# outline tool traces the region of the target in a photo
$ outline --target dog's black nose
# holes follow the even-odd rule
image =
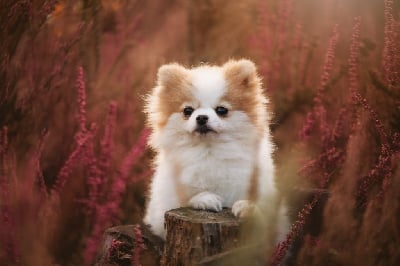
[[[197,124],[201,126],[205,125],[206,124],[208,120],[208,116],[206,115],[198,115],[196,118]]]

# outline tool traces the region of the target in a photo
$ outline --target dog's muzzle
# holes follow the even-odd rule
[[[196,118],[196,122],[197,126],[196,127],[195,132],[197,132],[201,134],[205,134],[209,132],[215,132],[212,128],[207,125],[208,121],[208,116],[206,115],[198,115]]]

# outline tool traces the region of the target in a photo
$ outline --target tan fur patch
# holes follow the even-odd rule
[[[257,74],[254,64],[248,60],[241,60],[239,61],[230,61],[223,66],[228,89],[226,94],[224,95],[223,100],[228,101],[232,106],[234,110],[239,110],[245,112],[249,117],[252,122],[259,130],[263,131],[267,126],[267,118],[266,105],[267,101],[262,92],[261,81]]]
[[[258,183],[259,171],[258,166],[255,165],[253,169],[253,170],[249,184],[248,193],[247,191],[248,198],[252,203],[257,202],[259,195],[259,181]]]
[[[147,98],[146,110],[148,117],[149,126],[155,130],[159,130],[160,128],[164,127],[168,119],[173,113],[180,112],[181,105],[185,102],[188,102],[191,96],[190,89],[191,91],[191,85],[189,75],[184,67],[174,64],[161,66],[158,73],[158,86],[153,89],[153,93]]]

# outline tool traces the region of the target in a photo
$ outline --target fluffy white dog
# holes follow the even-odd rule
[[[216,211],[220,211],[223,207],[230,207],[235,216],[245,216],[257,209],[257,213],[265,217],[267,231],[274,232],[275,237],[282,237],[288,227],[285,210],[278,198],[274,177],[275,171],[272,155],[273,151],[268,124],[270,116],[266,107],[267,101],[263,93],[255,65],[249,60],[231,61],[220,67],[204,65],[189,69],[177,64],[164,65],[159,68],[157,85],[148,99],[146,108],[149,124],[152,129],[150,144],[157,153],[155,173],[151,184],[150,195],[144,220],[155,234],[165,238],[164,221],[165,212],[172,209],[185,206]]]

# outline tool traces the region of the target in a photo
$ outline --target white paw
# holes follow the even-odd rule
[[[192,197],[189,201],[189,206],[190,206],[196,209],[208,210],[221,211],[222,209],[222,201],[221,197],[215,194],[205,191],[207,192],[202,192]]]
[[[232,213],[237,217],[241,218],[245,218],[253,215],[256,208],[255,204],[248,200],[239,200],[235,202],[232,207]]]

